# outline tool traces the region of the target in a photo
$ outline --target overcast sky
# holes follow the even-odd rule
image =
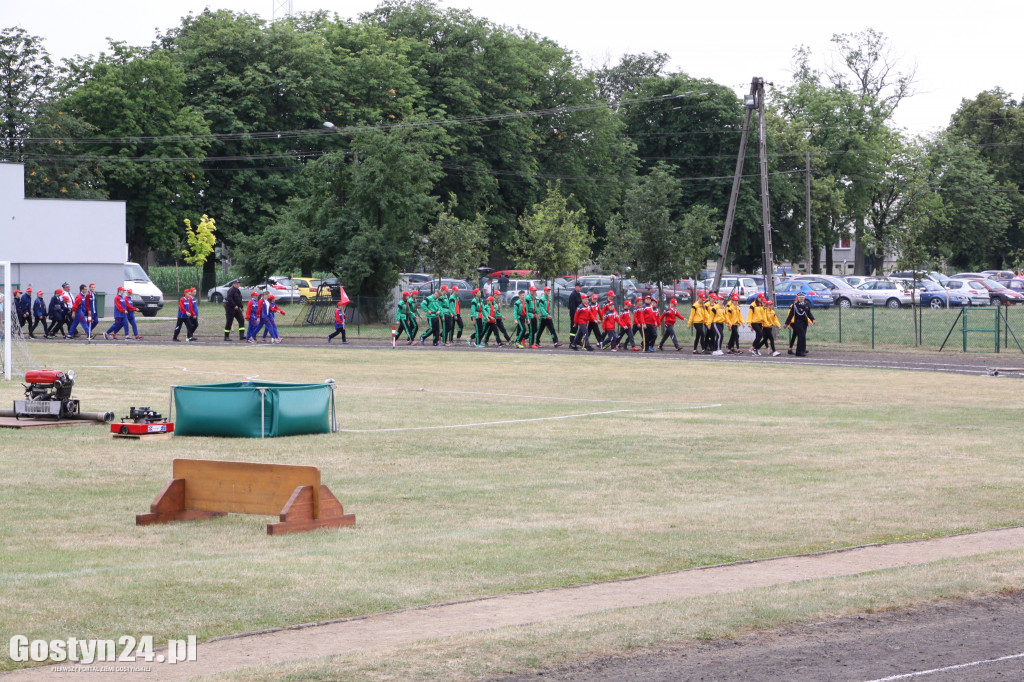
[[[747,92],[753,75],[781,85],[790,79],[793,49],[802,43],[812,49],[817,67],[823,65],[829,53],[831,35],[872,28],[886,34],[905,68],[917,67],[917,95],[901,104],[895,122],[913,133],[928,133],[944,127],[963,99],[998,86],[1019,98],[1022,87],[1024,47],[1020,32],[1024,3],[993,0],[977,5],[953,5],[896,0],[837,3],[804,0],[709,2],[597,0],[440,0],[439,5],[467,9],[496,23],[521,27],[551,39],[577,54],[586,67],[617,61],[621,54],[659,51],[672,56],[671,68]],[[210,8],[246,12],[270,19],[282,0],[104,0],[95,3],[78,0],[8,0],[0,18],[1,26],[18,26],[42,38],[54,59],[104,51],[108,38],[136,45],[148,45],[159,33],[180,24],[181,17]],[[294,13],[325,9],[350,19],[377,6],[376,0],[291,0]]]

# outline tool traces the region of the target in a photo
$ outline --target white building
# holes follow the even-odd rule
[[[70,284],[73,293],[77,293],[80,284],[96,283],[96,291],[105,293],[104,315],[111,316],[117,288],[124,283],[124,267],[128,254],[126,238],[126,207],[124,201],[61,199],[26,199],[24,191],[24,164],[0,163],[0,261],[10,261],[12,265],[12,282],[23,291],[28,287],[44,289],[46,301],[64,281]]]

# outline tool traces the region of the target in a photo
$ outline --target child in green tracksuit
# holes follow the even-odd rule
[[[397,342],[403,334],[409,332],[406,323],[406,310],[409,297],[409,292],[403,292],[401,297],[396,306],[396,326],[395,341]]]
[[[474,289],[473,292],[474,297],[471,303],[470,314],[474,330],[470,337],[470,345],[478,347],[483,347],[484,331],[487,321],[484,312],[484,301],[481,295],[480,289]]]
[[[526,291],[520,290],[518,299],[515,299],[513,310],[517,325],[516,340],[516,347],[521,349],[525,347],[524,341],[530,338],[530,317],[531,315],[526,297]]]
[[[442,312],[442,307],[440,301],[440,291],[435,291],[432,295],[426,298],[421,306],[422,310],[426,311],[426,318],[428,326],[428,330],[424,333],[420,339],[420,345],[424,345],[427,337],[433,336],[433,341],[432,345],[436,346],[440,344],[442,336],[439,317]]]

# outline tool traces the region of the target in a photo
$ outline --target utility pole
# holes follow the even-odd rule
[[[735,215],[748,138],[751,117],[757,101],[758,83],[761,79],[755,77],[752,82],[750,93],[744,98],[745,110],[745,117],[729,203],[712,287],[712,291],[718,291],[728,252]]]
[[[811,177],[810,152],[806,151],[806,215],[805,219],[806,229],[806,245],[807,273],[812,275],[812,252],[811,229]]]
[[[764,235],[764,257],[765,296],[774,301],[773,258],[769,205],[767,166],[764,79],[756,76],[752,81],[750,93],[744,99],[746,113],[733,183],[712,290],[717,291],[726,262],[739,192],[739,184],[741,179],[751,116],[755,108],[759,115],[759,149],[761,188],[762,216]]]
[[[772,230],[770,222],[768,180],[767,167],[766,134],[765,98],[764,87],[765,83],[763,78],[757,78],[757,96],[759,119],[759,148],[761,188],[762,217],[764,240],[764,250],[765,266],[764,270],[765,282],[765,294],[768,299],[774,301],[774,261],[772,243]]]

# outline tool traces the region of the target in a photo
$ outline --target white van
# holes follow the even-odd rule
[[[164,298],[161,290],[154,284],[141,266],[133,262],[125,262],[124,267],[124,288],[132,290],[132,299],[134,304],[145,317],[154,317],[164,305]]]

